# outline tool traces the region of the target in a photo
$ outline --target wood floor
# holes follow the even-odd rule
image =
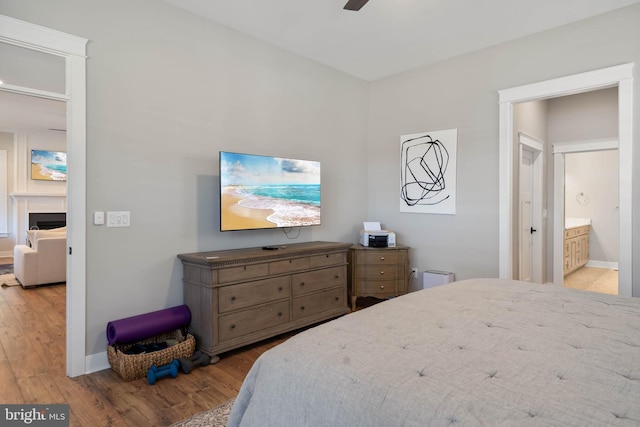
[[[291,334],[225,354],[217,364],[195,369],[189,374],[179,374],[177,378],[160,379],[151,387],[145,379],[126,382],[110,369],[70,379],[65,375],[65,319],[66,285],[49,285],[26,290],[19,286],[0,288],[0,404],[70,404],[70,426],[166,426],[208,409],[236,396],[244,378],[257,357],[268,349],[286,340]]]

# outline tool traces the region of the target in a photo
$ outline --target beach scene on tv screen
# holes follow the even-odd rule
[[[234,230],[319,225],[321,220],[320,203],[320,163],[316,161],[300,160],[226,152],[220,152],[221,210],[221,230]]]
[[[32,179],[37,180],[66,181],[67,177],[67,168],[66,153],[64,152],[49,151],[43,150],[32,150],[31,161],[31,175]]]

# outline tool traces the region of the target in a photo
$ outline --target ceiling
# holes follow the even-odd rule
[[[0,131],[11,131],[19,129],[40,130],[62,130],[66,129],[66,104],[65,102],[30,96],[13,93],[0,90]]]
[[[640,0],[371,0],[358,12],[343,10],[346,0],[164,0],[169,3],[366,81],[374,80],[484,48],[636,3]],[[65,103],[10,93],[0,90],[0,130],[23,129],[62,129],[66,128]]]
[[[563,25],[639,2],[640,0],[371,0],[358,12],[343,10],[346,0],[164,0],[171,4],[364,80],[371,81]]]

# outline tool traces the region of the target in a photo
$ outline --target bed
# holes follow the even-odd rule
[[[245,379],[230,415],[228,426],[315,426],[564,426],[640,426],[640,299],[599,294],[554,286],[495,279],[471,279],[407,294],[347,315],[303,332],[263,354],[256,362]]]

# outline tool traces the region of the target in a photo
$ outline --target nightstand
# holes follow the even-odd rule
[[[381,299],[407,294],[410,276],[409,259],[408,253],[409,247],[401,245],[395,247],[379,248],[354,245],[349,250],[348,279],[350,300],[353,312],[355,311],[357,298],[369,296]]]

